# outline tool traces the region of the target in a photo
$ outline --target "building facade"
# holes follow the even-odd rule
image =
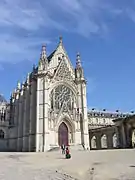
[[[119,118],[114,120],[115,124],[116,128],[117,126],[119,136],[119,140],[121,148],[135,148],[135,115],[131,115],[129,116],[128,116],[124,118]]]
[[[74,69],[71,63],[63,45],[62,38],[60,38],[59,44],[55,50],[47,57],[45,45],[42,48],[41,56],[39,62],[38,67],[33,67],[33,71],[28,75],[26,81],[22,84],[18,82],[17,87],[12,94],[11,101],[11,114],[9,134],[9,150],[20,151],[35,151],[37,152],[42,151],[42,152],[59,146],[63,144],[73,146],[81,145],[84,144],[86,148],[89,148],[88,120],[87,115],[86,82],[81,64],[80,57],[77,53],[76,63],[76,67]]]

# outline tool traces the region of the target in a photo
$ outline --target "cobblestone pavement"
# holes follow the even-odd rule
[[[0,180],[15,180],[13,179],[22,180],[79,180],[135,180],[135,150],[121,150],[87,151],[75,151],[75,150],[71,152],[72,154],[72,159],[67,159],[62,155],[60,151],[55,152],[39,153],[0,153]]]

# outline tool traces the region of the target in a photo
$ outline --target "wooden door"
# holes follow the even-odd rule
[[[67,125],[63,122],[62,122],[59,127],[58,134],[58,139],[59,145],[60,147],[63,143],[66,147],[68,144],[68,130]]]

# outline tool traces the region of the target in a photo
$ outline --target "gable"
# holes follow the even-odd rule
[[[62,58],[63,60],[63,56],[66,57],[67,67],[68,65],[69,69],[71,69],[73,75],[74,73],[74,69],[71,62],[69,58],[62,42],[63,41],[60,41],[56,49],[48,56],[49,68],[49,69],[53,69],[53,70],[57,68],[59,65]]]
[[[73,81],[74,77],[73,76],[72,69],[69,68],[67,62],[66,63],[67,59],[66,58],[62,58],[57,69],[56,70],[55,75],[54,73],[54,78],[57,79],[61,80],[65,79],[66,80]]]

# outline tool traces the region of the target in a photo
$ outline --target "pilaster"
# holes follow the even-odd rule
[[[30,132],[29,137],[29,149],[30,153],[32,150],[33,152],[36,151],[36,91],[37,93],[36,88],[37,90],[36,85],[36,81],[33,79],[32,78],[31,87],[30,102],[30,125],[29,134]]]
[[[125,130],[123,122],[121,126],[122,132],[122,136],[123,148],[127,147],[126,146],[126,141]]]
[[[41,112],[41,108],[42,108],[40,104],[42,101],[43,95],[41,83],[41,78],[38,78],[37,81],[37,104],[36,115],[37,113],[36,120],[36,152],[42,151],[42,148],[41,148],[43,140],[41,139],[43,139],[41,127],[42,123],[40,118],[42,117]]]
[[[13,136],[10,136],[11,139],[10,140],[11,144],[10,142],[10,149],[13,150],[17,151],[17,147],[18,135],[18,123],[19,109],[19,102],[18,104],[19,93],[18,95],[16,92],[15,97],[13,104],[14,108],[14,113],[10,115],[12,115],[11,118],[13,118],[14,124]],[[14,143],[11,142],[14,141]],[[13,146],[14,144],[14,148]]]
[[[23,117],[24,111],[23,113],[24,109],[24,104],[23,100],[24,102],[23,95],[23,94],[20,95],[19,104],[19,117],[18,132],[18,141],[17,148],[19,152],[23,150]]]
[[[49,101],[48,86],[48,80],[47,75],[45,78],[44,76],[43,90],[44,94],[43,96],[44,100],[43,104],[44,108],[44,112],[42,113],[44,113],[43,117],[45,118],[43,118],[44,124],[43,122],[44,128],[44,151],[49,150],[50,146],[49,138],[49,134],[48,121],[48,111]]]
[[[48,137],[49,133],[48,128],[48,104],[49,106],[48,97],[48,82],[47,77],[43,76],[41,77],[39,76],[37,80],[37,116],[36,133],[36,151],[45,151],[49,149],[49,141]]]
[[[83,69],[81,65],[80,55],[78,52],[76,61],[75,76],[76,77],[75,81],[77,85],[78,89],[78,93],[77,97],[78,101],[78,110],[80,115],[80,119],[81,135],[81,144],[83,144],[86,146],[84,147],[88,149],[90,148],[89,145],[89,141],[88,124],[87,110],[87,106],[86,89],[86,82],[84,76]]]
[[[26,137],[26,112],[27,108],[26,110],[27,106],[27,91],[25,87],[24,94],[24,110],[23,114],[24,112],[23,121],[23,150],[21,150],[25,152],[26,150],[27,152],[26,147],[26,143],[25,145]]]
[[[26,107],[24,115],[25,122],[24,125],[25,126],[24,131],[24,136],[23,147],[23,151],[24,151],[28,152],[29,150],[29,131],[30,117],[30,95],[29,84],[27,84],[26,90],[25,94],[26,92],[26,97],[25,101],[26,103],[25,107]]]

